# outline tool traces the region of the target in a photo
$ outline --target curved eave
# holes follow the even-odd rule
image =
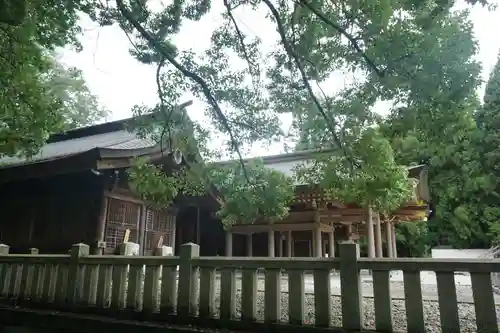
[[[159,145],[151,147],[136,149],[121,149],[95,148],[84,152],[62,156],[27,164],[19,165],[6,166],[0,169],[0,183],[3,183],[29,179],[42,178],[64,174],[79,172],[93,169],[97,170],[123,168],[129,167],[135,157],[143,157],[153,161],[160,160],[170,154],[165,151]]]

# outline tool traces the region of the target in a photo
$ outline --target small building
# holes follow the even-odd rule
[[[216,216],[217,202],[210,197],[179,197],[170,208],[156,209],[133,193],[127,183],[127,170],[134,157],[141,156],[170,169],[178,167],[171,154],[151,140],[141,138],[126,129],[128,119],[73,130],[53,136],[37,155],[30,159],[10,158],[0,159],[0,209],[2,216],[0,223],[0,241],[11,246],[12,252],[25,252],[31,247],[39,248],[42,253],[66,253],[72,244],[82,242],[91,245],[95,252],[112,252],[123,239],[126,229],[130,230],[130,240],[139,243],[141,253],[149,254],[162,238],[164,245],[173,247],[175,252],[181,243],[194,242],[200,244],[201,255],[268,256],[334,256],[338,240],[367,238],[369,256],[396,256],[394,224],[422,220],[427,216],[429,199],[426,168],[422,165],[409,168],[410,177],[416,179],[415,199],[389,217],[355,205],[327,199],[318,187],[297,184],[295,201],[290,208],[290,215],[282,221],[271,224],[264,221],[233,226],[230,230],[224,230],[220,221]],[[294,166],[311,158],[316,152],[307,151],[264,157],[264,164],[291,176]],[[385,239],[386,249],[381,248]]]
[[[99,247],[110,253],[123,239],[126,229],[130,229],[130,240],[140,243],[142,252],[146,253],[154,247],[159,238],[163,236],[164,244],[173,246],[175,241],[175,220],[176,212],[167,208],[162,210],[154,210],[133,194],[126,182],[126,170],[131,164],[133,158],[139,156],[167,165],[175,165],[170,153],[166,153],[164,149],[151,140],[140,138],[135,134],[126,130],[128,119],[73,130],[52,136],[38,154],[29,159],[6,157],[0,160],[0,209],[2,216],[0,223],[0,242],[10,245],[13,252],[25,252],[31,247],[39,248],[42,253],[67,253],[73,243],[83,242],[92,246],[96,252]]]
[[[430,197],[428,188],[427,171],[425,165],[408,167],[409,175],[414,185],[414,192],[413,199],[389,216],[377,213],[366,207],[361,207],[354,203],[343,203],[337,200],[332,200],[317,186],[309,184],[296,184],[295,200],[290,209],[290,214],[283,220],[271,224],[261,220],[252,224],[237,224],[226,232],[226,256],[237,255],[280,256],[319,257],[336,256],[339,241],[350,240],[358,241],[362,240],[366,242],[368,257],[397,257],[395,230],[396,223],[408,223],[426,221],[429,214],[429,205]],[[318,151],[304,151],[292,153],[263,157],[264,165],[293,177],[295,167],[308,162]]]

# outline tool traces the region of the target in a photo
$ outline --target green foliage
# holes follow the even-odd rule
[[[137,159],[131,168],[127,169],[129,182],[131,187],[136,193],[140,195],[142,199],[147,201],[158,207],[169,207],[177,196],[179,191],[176,185],[175,179],[166,175],[160,168],[155,165],[149,163],[144,159]]]
[[[480,105],[473,91],[469,91],[469,97],[460,99],[451,99],[437,105],[432,109],[422,111],[417,108],[402,108],[393,113],[381,127],[386,136],[390,137],[394,148],[397,153],[397,160],[402,163],[417,162],[427,162],[430,168],[430,186],[435,215],[428,223],[430,244],[449,244],[458,248],[487,247],[498,238],[500,227],[500,209],[498,191],[499,178],[498,167],[500,161],[498,157],[498,127],[495,123],[498,116],[499,94],[498,83],[500,78],[497,64],[488,83],[483,106]]]
[[[370,206],[380,212],[389,213],[397,209],[410,200],[412,193],[412,187],[408,179],[408,172],[406,167],[396,164],[390,144],[379,132],[373,129],[368,129],[359,140],[352,144],[352,150],[348,157],[344,155],[322,156],[317,158],[313,167],[302,165],[298,170],[299,179],[304,183],[315,184],[320,184],[329,196],[342,202],[358,204],[365,207]],[[358,165],[354,168],[351,163],[353,157]]]
[[[104,113],[97,106],[95,99],[83,85],[81,74],[72,69],[66,69],[55,60],[51,54],[54,49],[70,44],[78,47],[77,38],[81,28],[76,24],[80,10],[90,12],[94,4],[90,1],[63,1],[59,0],[41,1],[4,1],[0,2],[1,21],[0,26],[0,124],[0,155],[33,154],[42,146],[51,133],[79,125],[87,124],[101,117]],[[14,16],[24,14],[21,19]],[[10,21],[5,13],[10,13]],[[87,106],[92,108],[87,110]]]
[[[399,255],[406,257],[423,257],[429,255],[430,245],[427,221],[423,221],[416,223],[402,223],[396,225],[396,239],[398,246]]]
[[[42,79],[50,94],[54,96],[61,105],[58,111],[62,118],[62,125],[64,130],[68,129],[72,129],[93,124],[105,118],[109,115],[109,111],[100,106],[96,96],[91,93],[83,77],[83,73],[78,69],[74,67],[66,67],[54,57],[51,61],[50,69],[42,75]]]
[[[169,206],[179,194],[190,196],[199,196],[209,193],[219,202],[220,206],[217,213],[226,228],[236,223],[253,223],[258,220],[263,220],[271,223],[282,219],[288,215],[288,206],[294,197],[293,180],[282,173],[265,167],[262,161],[256,160],[243,164],[231,162],[223,164],[199,165],[192,165],[188,168],[184,167],[168,175],[156,166],[139,159],[129,171],[129,178],[133,189],[145,199],[161,207]]]
[[[213,32],[209,48],[200,54],[176,48],[171,39],[180,31],[183,21],[198,21],[211,10],[211,1],[175,1],[154,14],[140,1],[116,0],[117,11],[112,13],[132,39],[135,47],[132,53],[140,62],[158,65],[158,93],[161,103],[151,111],[171,114],[164,102],[177,103],[184,92],[188,92],[205,102],[209,123],[193,123],[196,144],[184,149],[183,140],[167,139],[176,148],[179,144],[183,153],[202,157],[212,162],[225,153],[240,159],[242,147],[252,144],[268,143],[283,137],[277,117],[283,112],[292,113],[304,147],[337,148],[338,153],[299,170],[303,179],[320,183],[331,195],[347,201],[369,204],[382,211],[394,210],[409,198],[410,187],[406,178],[406,171],[395,158],[390,142],[373,129],[379,118],[370,111],[378,100],[385,99],[417,109],[424,115],[439,108],[450,99],[463,100],[476,86],[480,66],[470,58],[477,51],[467,11],[451,12],[450,4],[439,1],[402,1],[362,2],[342,1],[334,3],[323,1],[276,2],[271,0],[226,2],[222,14],[223,23]],[[264,9],[270,22],[276,27],[278,43],[268,54],[261,49],[261,36],[246,35],[233,15],[242,8],[248,10]],[[315,87],[325,86],[333,71],[340,69],[356,72],[361,80],[333,95]],[[210,136],[226,137],[228,142],[222,147],[209,147]],[[178,124],[172,121],[161,121],[164,130],[155,133],[176,132]],[[252,192],[252,182],[243,189],[242,184],[236,182],[226,186]],[[250,210],[242,193],[238,198],[242,203],[232,205]],[[257,216],[260,208],[254,206],[251,213],[244,213],[248,218]],[[235,56],[242,60],[242,66],[231,65]],[[214,187],[224,180],[215,178]]]
[[[129,173],[134,186],[142,196],[163,205],[171,202],[177,194],[209,192],[221,203],[220,215],[226,225],[240,221],[251,223],[261,217],[273,220],[284,216],[292,196],[290,179],[259,164],[242,164],[242,150],[249,145],[268,144],[283,138],[278,116],[284,112],[293,114],[295,128],[303,146],[336,149],[336,153],[301,169],[301,177],[321,184],[331,196],[372,206],[381,211],[392,211],[408,198],[409,186],[403,165],[423,161],[430,161],[433,186],[441,221],[447,221],[448,235],[458,242],[491,229],[486,221],[462,228],[464,220],[479,219],[496,211],[472,208],[478,203],[462,199],[467,194],[481,193],[483,184],[493,184],[481,169],[476,150],[470,148],[474,142],[472,112],[477,105],[473,91],[477,87],[480,67],[473,57],[477,49],[467,11],[451,11],[454,1],[430,0],[351,1],[304,0],[292,1],[258,0],[225,1],[222,9],[222,24],[213,31],[208,49],[201,53],[178,49],[173,42],[186,21],[199,21],[220,3],[209,0],[176,0],[152,12],[146,0],[116,0],[112,3],[92,0],[0,1],[0,13],[8,12],[16,17],[13,21],[1,16],[0,103],[3,126],[0,135],[0,154],[32,153],[42,144],[51,130],[61,128],[68,119],[80,123],[82,119],[64,115],[72,102],[66,99],[73,94],[59,94],[45,83],[52,64],[44,50],[75,43],[79,28],[75,23],[81,11],[102,25],[118,23],[135,44],[131,54],[141,62],[157,66],[156,82],[159,102],[154,108],[139,106],[133,110],[136,115],[153,114],[147,122],[139,125],[140,135],[151,137],[165,146],[166,151],[180,149],[189,165],[177,173],[169,174],[141,160]],[[246,35],[233,15],[240,10],[264,12],[266,21],[275,27],[277,42],[268,53],[262,46],[261,36]],[[209,121],[195,122],[174,107],[185,94],[190,94],[203,101]],[[336,69],[355,73],[358,80],[335,93],[324,90]],[[377,131],[380,117],[371,112],[379,100],[393,101],[398,107]],[[210,163],[225,155],[234,157],[241,162],[221,167]],[[221,147],[209,143],[218,136],[227,140]],[[469,0],[470,4],[491,5],[485,1]]]

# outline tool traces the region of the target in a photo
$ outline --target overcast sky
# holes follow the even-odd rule
[[[81,40],[84,48],[79,54],[71,50],[65,50],[62,55],[64,63],[81,69],[92,92],[99,97],[100,102],[112,112],[110,120],[116,120],[131,117],[131,109],[133,105],[144,103],[150,105],[156,104],[155,69],[139,63],[130,56],[128,51],[130,44],[126,36],[120,28],[115,26],[102,28],[96,26],[89,20],[83,19],[82,23],[84,30],[84,35]],[[471,13],[475,31],[480,47],[478,58],[483,64],[483,80],[488,77],[495,63],[500,45],[498,34],[500,30],[500,11],[491,12],[477,5]],[[176,44],[182,49],[204,50],[208,45],[211,33],[220,21],[217,8],[200,22],[185,24],[182,29],[180,35],[176,40]],[[267,20],[262,19],[261,13],[245,12],[237,12],[236,19],[247,33],[262,36],[271,35],[274,29]],[[204,111],[200,103],[196,101],[189,109],[189,113],[192,119],[202,120]],[[265,152],[260,149],[252,150],[251,154],[276,153],[282,151],[282,146],[278,145]],[[337,86],[332,89],[337,90],[351,79],[340,76],[335,80]],[[379,106],[376,111],[384,113],[386,106]],[[269,46],[275,41],[273,37],[268,42]],[[288,123],[288,118],[283,120]]]

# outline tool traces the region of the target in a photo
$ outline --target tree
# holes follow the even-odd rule
[[[476,122],[479,129],[476,138],[476,145],[479,158],[479,164],[483,169],[484,174],[482,188],[484,192],[481,197],[484,208],[481,212],[480,218],[489,222],[489,235],[495,243],[499,244],[500,234],[500,222],[499,220],[500,212],[500,136],[499,132],[500,126],[500,55],[487,83],[485,93],[483,100],[483,105],[476,114]]]
[[[90,125],[105,118],[109,115],[109,111],[104,108],[100,105],[96,96],[91,93],[83,77],[82,71],[74,67],[69,67],[65,66],[54,58],[48,72],[42,75],[42,79],[48,88],[50,94],[56,97],[61,104],[60,111],[62,118],[62,129],[66,130],[80,127]]]
[[[7,23],[0,23],[0,114],[1,118],[0,141],[0,155],[32,155],[43,145],[50,134],[73,127],[90,123],[104,115],[103,110],[98,107],[95,97],[91,96],[79,72],[64,67],[55,60],[52,53],[55,48],[70,44],[78,47],[77,37],[79,32],[77,22],[79,10],[92,13],[94,7],[88,7],[92,2],[81,1],[52,1],[17,2],[4,1],[0,2],[1,19]],[[16,18],[15,13],[23,13],[23,19]]]
[[[498,238],[500,227],[498,219],[500,208],[498,197],[498,174],[494,171],[499,167],[495,159],[498,144],[495,123],[497,115],[498,71],[497,65],[488,83],[483,105],[481,106],[475,93],[471,92],[468,98],[460,100],[450,100],[439,113],[427,114],[411,108],[403,108],[392,114],[382,126],[384,134],[390,138],[394,149],[397,153],[397,160],[401,163],[417,163],[426,162],[430,168],[430,188],[435,211],[434,217],[428,222],[429,232],[428,239],[431,245],[448,244],[458,248],[489,247],[492,241]]]
[[[135,1],[117,0],[96,8],[90,15],[102,23],[118,22],[134,43],[132,53],[139,61],[157,66],[158,105],[152,109],[136,107],[136,115],[155,111],[164,114],[151,132],[188,156],[202,156],[189,160],[188,173],[194,173],[198,185],[218,189],[222,215],[250,223],[258,216],[272,220],[280,217],[291,188],[289,179],[278,177],[258,164],[243,164],[241,147],[258,142],[270,142],[282,137],[278,116],[284,112],[292,112],[298,127],[307,128],[322,145],[337,149],[337,153],[327,158],[319,159],[312,169],[299,171],[302,178],[317,178],[327,191],[346,200],[357,200],[368,188],[369,197],[363,196],[364,202],[380,210],[391,210],[406,199],[410,189],[403,169],[394,158],[390,143],[374,126],[377,119],[370,110],[379,99],[390,100],[416,108],[421,112],[432,110],[452,97],[457,101],[474,88],[479,67],[473,60],[455,63],[464,52],[474,52],[475,46],[466,12],[451,11],[452,1],[350,1],[300,0],[293,2],[268,0],[252,1],[223,1],[222,13],[223,24],[213,32],[210,47],[202,54],[177,49],[172,40],[186,21],[198,21],[218,4],[209,0],[175,1],[158,11],[152,11],[144,0]],[[174,106],[185,92],[190,92],[205,102],[211,124],[193,124],[193,138],[187,138],[174,128],[180,124],[170,121]],[[176,190],[186,191],[184,184],[186,173],[164,175],[152,165],[139,165],[131,173],[133,181],[143,194],[163,188],[165,193],[156,197],[171,198],[173,190],[159,183],[177,184]],[[264,53],[260,36],[246,36],[233,15],[242,8],[265,12],[264,18],[276,28],[276,45],[270,52]],[[348,69],[359,74],[360,80],[335,96],[319,89],[319,95],[312,87],[323,86],[335,69]],[[223,153],[235,156],[240,161],[222,177],[210,175],[211,162]],[[210,137],[219,134],[227,138],[227,144],[221,149],[213,149],[208,143]],[[272,185],[281,201],[262,202],[263,188],[270,190]],[[242,189],[244,183],[245,196],[239,197],[236,190],[223,193],[225,188]],[[243,61],[245,66],[233,65],[235,56]],[[349,185],[352,193],[340,189]],[[374,149],[380,149],[381,154],[374,153]]]

